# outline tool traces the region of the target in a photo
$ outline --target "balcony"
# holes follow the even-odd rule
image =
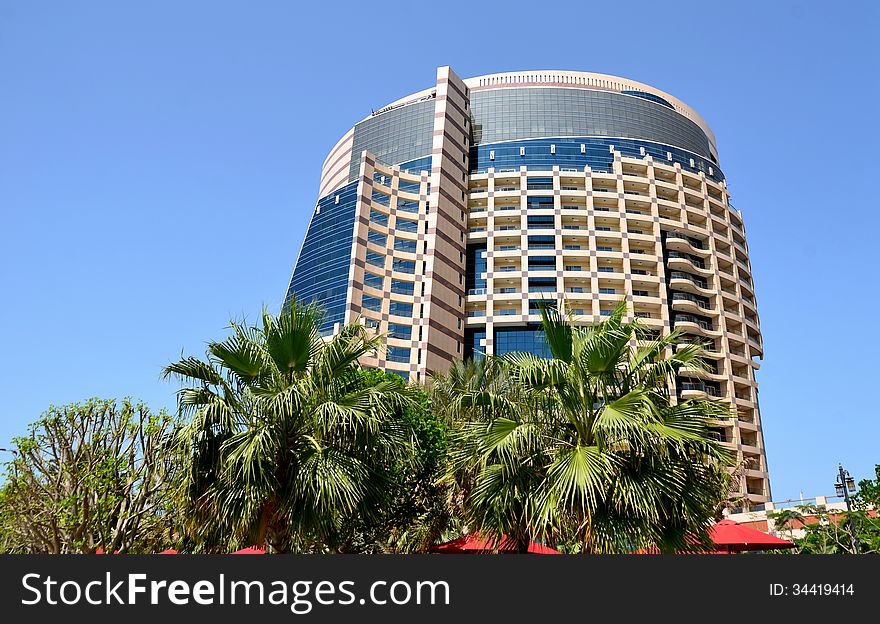
[[[721,395],[720,391],[717,387],[700,382],[688,381],[684,381],[679,384],[679,388],[682,394],[687,393],[703,393],[710,396],[717,397]]]
[[[666,239],[682,240],[690,244],[694,248],[702,250],[706,250],[705,243],[698,239],[693,237],[688,236],[678,232],[670,231],[666,233]]]
[[[701,308],[709,310],[712,309],[711,305],[707,302],[698,297],[686,293],[674,292],[672,298],[673,301],[685,301],[693,303]]]
[[[686,260],[695,266],[700,269],[706,269],[705,263],[702,259],[697,257],[690,254],[682,253],[674,251],[670,251],[667,256],[671,259],[681,259]]]
[[[680,323],[689,323],[694,324],[707,331],[714,331],[715,329],[712,323],[692,315],[680,314],[676,314],[674,318],[674,323],[676,326]]]
[[[707,281],[693,275],[679,271],[673,271],[669,274],[671,279],[680,279],[685,280],[692,283],[698,287],[702,289],[708,289],[708,285]]]

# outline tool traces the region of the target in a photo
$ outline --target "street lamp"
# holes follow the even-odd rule
[[[856,554],[861,554],[859,541],[852,514],[851,499],[848,493],[857,491],[853,477],[839,463],[839,472],[835,484],[835,488],[837,496],[843,496],[846,503],[848,515],[848,521],[851,537],[853,547]]]

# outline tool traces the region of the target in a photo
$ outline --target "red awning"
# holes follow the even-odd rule
[[[475,534],[470,534],[445,543],[432,546],[427,550],[432,553],[447,554],[473,554],[498,552],[506,554],[517,553],[518,549],[514,540],[503,535],[500,541],[487,538],[482,538]],[[528,554],[563,554],[553,549],[533,541],[528,544]]]
[[[265,548],[249,547],[234,552],[229,554],[242,555],[265,555]]]
[[[688,551],[676,554],[728,554],[749,551],[771,550],[792,548],[796,545],[791,542],[740,524],[731,520],[722,520],[709,529],[710,537],[719,550],[702,553],[696,553]],[[659,550],[655,547],[635,551],[631,554],[659,554]]]
[[[710,529],[710,535],[714,543],[727,552],[738,552],[756,550],[769,550],[793,548],[796,544],[740,524],[731,520],[721,520]]]

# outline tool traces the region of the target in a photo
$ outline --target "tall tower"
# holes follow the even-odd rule
[[[658,332],[682,330],[686,339],[708,342],[709,371],[683,371],[671,390],[679,397],[716,397],[733,405],[739,418],[719,426],[716,434],[747,463],[739,488],[752,509],[770,498],[755,376],[763,351],[742,214],[732,206],[712,131],[698,113],[676,98],[645,84],[609,75],[554,70],[495,74],[462,80],[447,67],[441,67],[434,87],[390,103],[354,126],[331,151],[324,164],[318,200],[286,296],[319,303],[327,310],[326,333],[336,331],[342,324],[359,321],[388,335],[387,348],[367,363],[419,381],[458,358],[519,351],[547,354],[538,306],[549,299],[564,302],[576,319],[589,325],[609,313],[624,296],[633,314]]]

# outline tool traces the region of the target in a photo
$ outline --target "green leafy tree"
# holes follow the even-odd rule
[[[784,509],[778,512],[768,514],[768,517],[774,521],[774,528],[779,532],[787,532],[789,541],[793,541],[794,537],[793,532],[797,526],[801,526],[804,522],[805,518],[800,507]]]
[[[375,553],[386,552],[400,553],[422,552],[445,534],[454,520],[445,502],[445,488],[437,482],[445,469],[447,436],[445,423],[432,411],[428,395],[422,388],[410,387],[412,402],[398,407],[392,417],[398,421],[414,442],[411,456],[399,456],[383,468],[387,478],[388,496],[385,503],[372,518],[357,516],[352,519],[346,551]],[[375,369],[359,371],[363,384],[372,385],[385,381],[401,386],[405,383],[398,375]]]
[[[861,554],[880,554],[880,519],[876,516],[880,508],[880,465],[875,466],[876,479],[866,479],[859,482],[857,492],[853,498],[854,508],[852,512],[830,512],[825,506],[801,506],[796,509],[801,521],[805,523],[803,537],[794,539],[800,554],[854,554],[849,524],[850,516],[856,528]],[[787,525],[789,519],[778,513],[776,517],[777,528]]]
[[[173,476],[166,443],[175,422],[166,412],[153,413],[142,403],[93,398],[84,403],[57,407],[53,406],[29,427],[28,435],[14,439],[13,460],[7,463],[6,478],[0,496],[0,532],[4,552],[31,553],[93,553],[97,551],[126,553],[162,550],[173,538],[173,515],[169,510],[168,489],[164,486]]]
[[[854,502],[857,508],[864,510],[872,509],[880,512],[880,463],[875,466],[875,479],[866,479],[859,481],[857,493],[854,497]]]
[[[377,378],[368,384],[358,373],[358,359],[382,347],[382,340],[357,324],[347,326],[329,340],[320,335],[321,314],[314,307],[293,304],[276,317],[264,311],[258,327],[232,322],[230,336],[222,341],[209,343],[205,360],[189,356],[167,367],[164,372],[188,385],[179,392],[180,413],[188,419],[175,436],[185,466],[176,488],[190,542],[183,547],[196,550],[221,551],[243,544],[267,545],[277,552],[341,551],[346,547],[348,522],[354,515],[372,521],[387,502],[390,488],[387,466],[412,455],[412,438],[394,414],[412,401],[412,392],[401,384]]]
[[[578,326],[553,308],[542,310],[543,329],[553,357],[548,359],[525,353],[512,353],[484,364],[464,364],[436,382],[435,400],[457,424],[452,433],[453,450],[447,480],[461,485],[464,520],[469,529],[495,535],[506,534],[524,551],[530,539],[540,539],[577,552],[600,553],[624,552],[653,545],[665,551],[712,548],[708,533],[720,500],[728,494],[731,455],[710,433],[715,420],[730,417],[729,409],[719,402],[698,400],[672,401],[667,384],[682,368],[702,368],[701,349],[696,345],[679,346],[678,333],[655,339],[642,325],[623,321],[627,307],[622,301],[609,318],[591,327]]]

